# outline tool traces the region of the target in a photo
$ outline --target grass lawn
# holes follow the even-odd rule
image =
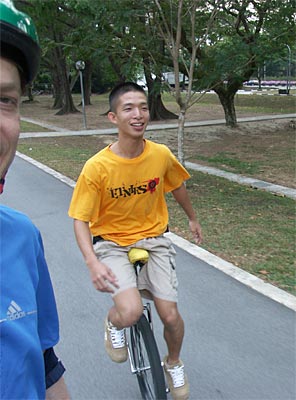
[[[296,295],[295,276],[295,202],[291,199],[275,196],[266,192],[256,190],[233,183],[221,178],[200,173],[190,170],[192,176],[187,185],[190,196],[203,228],[204,242],[202,247],[253,274]],[[190,240],[190,236],[188,233],[187,222],[181,209],[177,207],[171,195],[168,195],[168,203],[171,217],[170,222],[171,230]]]
[[[282,114],[295,113],[296,107],[295,109],[296,103],[294,96],[280,95],[276,95],[271,96],[266,94],[258,95],[236,94],[234,104],[237,111],[251,111],[254,115],[258,114],[262,115],[272,113]],[[221,105],[217,95],[211,93],[207,93],[198,99],[198,106],[207,109],[211,105]],[[164,98],[166,106],[168,103],[174,110],[177,110],[177,106],[174,99],[171,94],[166,94],[162,97]],[[277,91],[270,90],[269,93],[277,93]],[[294,95],[296,90],[293,90]]]
[[[269,193],[248,188],[228,181],[224,179],[191,171],[192,177],[189,181],[187,187],[195,209],[196,209],[203,228],[204,240],[202,247],[242,268],[291,293],[296,294],[295,275],[295,202],[290,199],[273,195]],[[66,138],[63,145],[63,138],[55,138],[23,139],[17,149],[28,155],[75,180],[79,174],[84,163],[96,150],[88,139],[89,147],[78,145],[79,137]],[[189,240],[187,221],[181,208],[168,195],[168,204],[171,217],[170,222],[170,230]]]
[[[20,123],[21,128],[21,132],[48,132],[49,130],[39,125],[24,121],[21,121],[21,125]]]
[[[203,229],[204,239],[202,247],[247,271],[291,293],[296,295],[295,262],[295,200],[242,186],[224,179],[196,172],[190,170],[192,177],[186,185]],[[282,167],[281,177],[295,177],[295,131],[285,135],[276,134],[268,135],[268,131],[262,131],[261,140],[253,147],[254,141],[259,139],[247,134],[237,133],[237,140],[232,140],[232,134],[227,134],[215,142],[218,150],[213,154],[214,141],[199,143],[193,138],[189,147],[199,146],[191,161],[202,162],[234,172],[257,176],[263,169],[275,174]],[[115,137],[66,137],[21,139],[17,150],[76,180],[85,161]],[[295,99],[290,96],[247,96],[238,95],[236,99],[236,108],[242,110],[251,110],[254,115],[258,113],[295,113]],[[170,230],[191,241],[187,221],[181,208],[175,204],[171,195],[167,195],[170,214]],[[209,109],[211,104],[219,101],[213,95],[205,95],[198,106],[198,110]],[[106,104],[106,97],[96,96],[92,101]],[[22,132],[31,131],[32,127],[22,122]],[[165,98],[171,110],[175,107],[167,94]],[[41,127],[37,126],[35,131],[42,131]],[[239,147],[238,137],[241,141],[241,147]],[[163,137],[159,136],[162,143]]]

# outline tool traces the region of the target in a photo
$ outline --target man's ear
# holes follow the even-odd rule
[[[112,124],[117,124],[117,120],[116,115],[114,112],[109,111],[107,115],[108,118],[110,122],[114,123]]]

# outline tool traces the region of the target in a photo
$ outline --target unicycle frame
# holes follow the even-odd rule
[[[165,380],[163,368],[163,364],[160,358],[157,344],[154,335],[153,328],[151,304],[148,302],[143,305],[143,313],[138,321],[127,330],[127,346],[131,372],[137,376],[138,383],[143,400],[166,400],[168,391]],[[140,270],[141,265],[138,263],[134,264],[137,276]]]
[[[129,358],[131,370],[132,374],[136,374],[142,372],[140,371],[145,370],[145,368],[143,369],[137,365],[135,365],[135,361],[132,356],[131,340],[130,340],[127,342],[128,348],[127,346]],[[150,327],[153,333],[153,328],[151,316],[151,304],[149,303],[147,303],[143,305],[143,314],[149,323]],[[135,324],[129,328],[130,332],[136,328],[134,327],[138,324]],[[130,339],[131,333],[129,338]]]

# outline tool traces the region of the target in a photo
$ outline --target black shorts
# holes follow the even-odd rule
[[[65,369],[62,363],[58,358],[55,353],[53,348],[48,348],[44,353],[45,376],[46,382],[46,389],[48,389],[60,379],[65,371]]]

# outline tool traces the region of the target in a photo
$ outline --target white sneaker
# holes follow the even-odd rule
[[[121,363],[126,361],[128,356],[126,341],[125,329],[119,330],[115,327],[106,318],[105,323],[105,347],[107,352],[110,357],[114,362]]]

